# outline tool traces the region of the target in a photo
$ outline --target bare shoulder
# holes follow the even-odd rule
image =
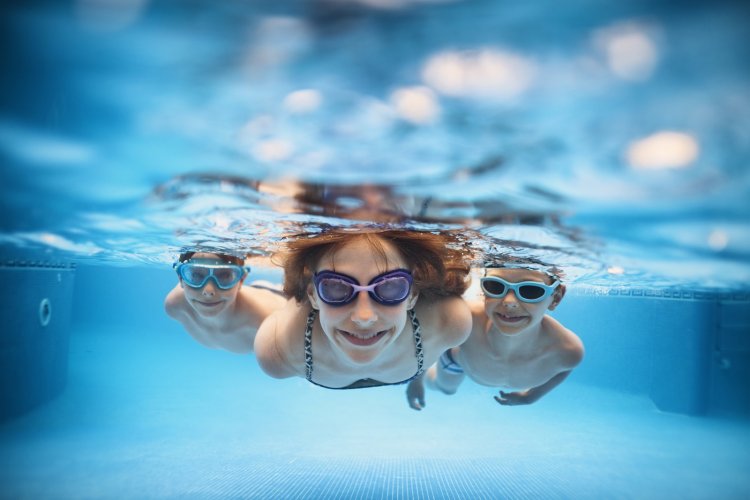
[[[297,375],[298,370],[294,369],[299,365],[303,351],[303,334],[304,324],[304,318],[300,321],[303,309],[291,298],[283,307],[273,312],[264,320],[259,328],[255,339],[254,350],[258,363],[266,374],[275,378],[285,378]]]
[[[185,303],[184,292],[178,283],[168,294],[165,299],[164,306],[165,311],[171,318],[176,318],[182,315],[185,309]]]
[[[465,300],[469,308],[474,324],[484,324],[487,318],[485,310],[484,300]]]
[[[447,346],[455,346],[463,343],[470,334],[472,325],[472,314],[468,304],[460,297],[454,296],[425,299],[420,299],[415,309],[418,317],[422,323],[432,331],[440,334]]]
[[[561,361],[565,367],[571,369],[576,367],[582,361],[585,351],[583,343],[579,337],[572,331],[568,329],[558,321],[548,315],[545,319],[545,328],[555,339],[555,344],[560,354]]]
[[[265,317],[275,311],[284,307],[287,301],[283,296],[268,288],[251,286],[243,286],[240,290],[240,298],[245,307],[250,309]]]

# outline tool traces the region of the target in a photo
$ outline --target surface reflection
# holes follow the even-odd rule
[[[303,213],[365,222],[458,224],[469,227],[496,224],[560,225],[562,211],[520,208],[508,200],[478,197],[474,200],[453,199],[449,193],[423,194],[417,189],[404,185],[368,183],[346,184],[313,183],[291,178],[258,180],[209,174],[191,174],[177,177],[155,188],[151,201],[166,202],[185,201],[202,196],[214,199],[217,205],[222,205],[221,198],[227,196],[251,204],[257,204],[279,213]],[[482,175],[498,167],[502,161],[494,161],[471,168],[463,169],[455,174],[456,179],[466,180],[476,175]],[[538,189],[533,192],[538,198],[547,201],[552,208],[563,200],[553,193]]]
[[[0,254],[53,253],[67,258],[122,263],[166,263],[182,248],[200,244],[227,251],[239,245],[255,256],[267,256],[287,234],[364,221],[432,227],[458,226],[479,232],[478,245],[509,244],[517,253],[546,257],[556,249],[583,282],[607,286],[741,286],[748,281],[750,172],[743,161],[749,150],[745,10],[739,1],[708,4],[626,3],[613,10],[577,0],[558,11],[552,1],[507,7],[492,1],[355,0],[227,3],[80,0],[65,4],[37,0],[5,4],[0,22],[8,42],[0,52],[0,138],[2,209],[7,214],[0,232]]]
[[[199,244],[234,250],[239,248],[256,257],[269,256],[279,249],[291,235],[302,233],[318,234],[335,227],[355,228],[368,223],[384,228],[429,231],[451,230],[465,248],[509,257],[513,255],[545,261],[559,259],[561,264],[569,269],[570,279],[578,279],[590,272],[602,272],[606,265],[598,256],[599,244],[579,228],[563,223],[564,212],[520,209],[514,204],[495,199],[462,200],[422,193],[407,186],[365,183],[355,185],[306,183],[295,179],[258,180],[202,174],[178,177],[158,187],[152,195],[152,205],[178,211],[183,219],[201,221],[199,225],[181,224],[178,241],[184,246]],[[560,202],[551,194],[539,191],[538,196],[547,199],[553,208]],[[480,175],[487,169],[497,168],[484,165],[475,170]],[[211,213],[224,214],[222,220],[215,220]],[[474,172],[467,169],[466,176]]]

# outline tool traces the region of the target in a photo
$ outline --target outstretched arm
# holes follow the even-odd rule
[[[429,368],[425,373],[414,379],[408,385],[406,391],[407,400],[409,405],[412,409],[419,410],[423,409],[426,405],[425,400],[425,385],[433,390],[438,390],[448,395],[454,394],[457,390],[465,376],[463,372],[459,372],[460,366],[454,363],[452,371],[446,370],[442,363],[442,359]]]
[[[509,392],[499,391],[499,395],[494,396],[495,400],[502,405],[512,406],[532,404],[556,387],[568,377],[572,370],[567,370],[557,374],[543,384],[525,391]]]

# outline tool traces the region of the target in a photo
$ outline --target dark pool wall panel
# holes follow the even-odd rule
[[[4,420],[24,413],[53,398],[64,390],[67,379],[68,351],[72,300],[75,270],[72,266],[57,263],[0,262],[0,282],[5,283],[0,292],[0,420]]]
[[[580,336],[586,347],[586,356],[582,365],[575,370],[570,379],[603,387],[648,395],[660,410],[690,414],[717,414],[750,415],[750,395],[747,390],[750,372],[750,293],[710,294],[688,291],[609,290],[605,294],[580,289],[571,291],[553,315]]]
[[[177,335],[188,336],[179,323],[166,315],[164,308],[164,301],[170,290],[178,284],[177,274],[170,265],[117,267],[119,266],[94,266],[87,264],[80,264],[76,269],[76,290],[73,300],[73,327],[76,332],[80,326],[90,330],[89,326],[98,325],[99,329],[114,326],[121,326]],[[281,272],[252,269],[248,281],[265,280],[277,283],[281,281]]]
[[[721,414],[750,416],[750,302],[734,300],[722,300],[717,303],[716,325],[715,334],[712,339],[712,357],[710,365],[709,389],[709,407],[713,413]]]
[[[156,267],[141,267],[93,266],[81,263],[76,269],[76,289],[73,299],[73,325],[75,332],[80,328],[89,331],[97,331],[113,327],[123,327],[158,332],[173,331],[177,334],[185,334],[179,323],[167,316],[164,310],[164,301],[167,294],[178,282],[175,271],[168,265]]]
[[[705,414],[708,410],[708,397],[709,387],[708,374],[711,355],[711,339],[714,333],[716,302],[701,300],[686,300],[657,298],[639,306],[639,310],[651,313],[656,329],[650,330],[652,345],[652,359],[651,380],[649,386],[649,395],[658,408],[667,411],[692,414]]]

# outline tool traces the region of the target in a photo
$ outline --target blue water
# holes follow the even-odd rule
[[[660,413],[648,399],[570,382],[534,407],[506,409],[496,405],[489,390],[467,384],[454,398],[429,394],[428,407],[420,414],[409,409],[400,389],[347,393],[319,390],[300,380],[267,382],[250,359],[204,350],[175,335],[170,342],[152,331],[138,333],[129,327],[107,331],[78,330],[71,346],[71,373],[67,393],[43,409],[2,427],[3,498],[504,498],[658,498],[671,495],[687,498],[741,498],[750,492],[746,471],[749,462],[750,427],[746,424]]]
[[[745,498],[750,492],[750,423],[745,415],[714,410],[702,414],[658,408],[656,389],[705,402],[717,396],[717,387],[704,388],[689,377],[674,382],[670,377],[686,368],[695,332],[684,326],[707,318],[697,300],[592,297],[572,290],[554,315],[581,336],[588,355],[567,381],[531,407],[501,407],[491,398],[495,390],[466,382],[455,396],[428,392],[426,409],[419,413],[408,408],[402,386],[350,391],[328,391],[298,379],[272,380],[263,375],[252,357],[207,349],[193,341],[178,324],[161,313],[161,298],[174,282],[170,272],[156,272],[149,268],[83,266],[77,270],[67,387],[60,396],[27,414],[0,424],[0,498],[603,498]],[[668,336],[675,344],[670,351],[659,350]],[[748,397],[734,393],[731,400],[744,399],[748,411]],[[130,302],[116,301],[117,297],[138,297]]]
[[[206,2],[125,1],[114,4],[33,0],[0,7],[0,271],[76,264],[66,390],[46,404],[0,424],[0,498],[748,498],[750,445],[746,304],[750,279],[750,97],[748,8],[746,2],[538,2],[512,5],[494,0],[430,1],[395,0]],[[182,248],[198,245],[248,251],[257,277],[281,279],[265,259],[291,233],[364,222],[461,230],[478,250],[533,257],[564,269],[570,292],[554,316],[579,334],[587,348],[586,360],[565,383],[530,408],[499,408],[489,389],[466,383],[455,397],[428,393],[428,408],[418,414],[407,407],[401,388],[327,392],[298,380],[269,380],[252,359],[197,346],[162,310],[162,300],[175,281],[170,266]],[[4,303],[28,296],[35,308],[43,291],[15,281]],[[2,309],[2,325],[18,325],[16,306]],[[2,363],[17,361],[8,347]]]
[[[577,0],[562,5],[546,1],[510,8],[489,0],[442,2],[390,1],[315,1],[212,3],[125,2],[109,7],[90,1],[63,5],[39,0],[3,6],[2,95],[0,102],[0,180],[3,212],[0,245],[5,256],[40,251],[49,256],[122,265],[171,263],[180,248],[201,243],[267,255],[281,237],[311,226],[391,219],[423,226],[472,227],[487,244],[533,255],[566,268],[570,280],[605,286],[743,288],[750,277],[750,206],[748,58],[745,2],[628,2],[615,6]]]

